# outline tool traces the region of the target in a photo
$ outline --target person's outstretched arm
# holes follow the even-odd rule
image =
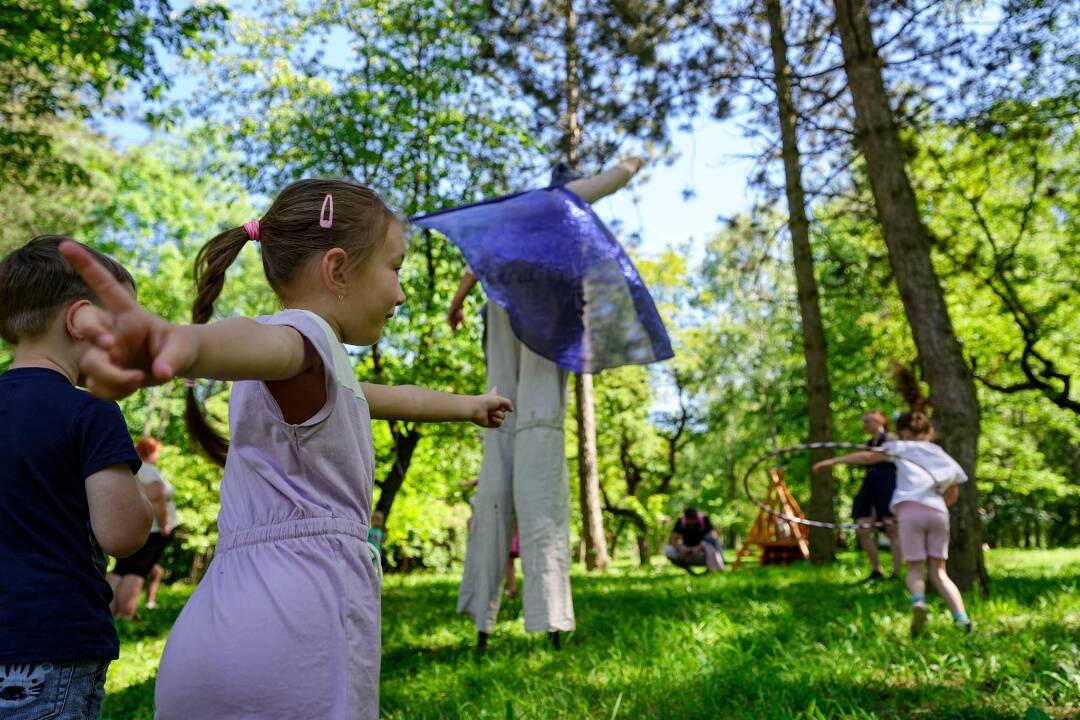
[[[292,327],[264,325],[247,318],[230,318],[207,325],[175,325],[147,312],[85,249],[74,243],[64,243],[60,250],[101,300],[107,312],[87,314],[81,331],[95,345],[84,357],[79,369],[89,378],[89,387],[98,397],[122,398],[145,386],[161,384],[177,376],[274,381],[291,379],[321,362],[316,352],[308,352],[304,337]],[[374,418],[422,421],[471,421],[485,427],[497,427],[512,408],[510,401],[492,392],[479,396],[452,395],[414,386],[396,388],[366,384],[365,391]]]
[[[506,414],[513,411],[512,403],[506,398],[497,395],[497,388],[492,388],[487,394],[474,396],[445,393],[414,385],[394,386],[361,383],[373,419],[399,420],[421,422],[439,422],[468,421],[484,427],[500,427]]]
[[[163,384],[178,376],[223,379],[281,380],[294,377],[318,360],[316,353],[307,353],[305,341],[297,330],[286,326],[263,325],[249,318],[230,318],[207,325],[177,325],[151,314],[141,307],[131,292],[117,281],[82,246],[70,242],[60,245],[60,251],[82,276],[103,305],[103,311],[83,313],[79,331],[94,345],[81,360],[80,369],[88,379],[88,387],[94,394],[107,399],[118,399],[130,395],[141,387]]]
[[[890,461],[890,456],[883,453],[872,451],[861,451],[827,459],[814,464],[812,468],[812,472],[817,472],[823,469],[840,464],[861,465],[870,465]]]
[[[477,283],[477,279],[474,273],[470,269],[466,269],[461,278],[458,289],[453,298],[450,305],[447,316],[448,323],[453,331],[456,332],[460,326],[464,324],[465,320],[463,309],[464,300],[468,295]]]
[[[596,175],[571,181],[567,183],[564,187],[590,204],[615,192],[625,186],[644,164],[644,160],[636,157],[622,158],[615,166]]]

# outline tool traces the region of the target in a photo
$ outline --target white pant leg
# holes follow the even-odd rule
[[[570,545],[569,540],[570,502],[563,427],[566,409],[567,374],[555,364],[522,346],[520,350],[516,411],[516,427],[514,451],[514,496],[522,563],[525,628],[527,632],[572,631],[575,626],[570,580]]]
[[[464,571],[459,593],[458,612],[469,615],[480,632],[491,632],[497,619],[513,528],[513,461],[516,413],[508,413],[501,428],[484,430],[484,448]],[[486,313],[487,330],[485,351],[488,375],[488,387],[497,386],[500,394],[517,404],[520,343],[513,334],[506,311],[489,301]]]

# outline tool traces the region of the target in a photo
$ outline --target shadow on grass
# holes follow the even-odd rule
[[[103,706],[103,716],[128,720],[153,720],[154,714],[154,678],[149,678],[140,682],[130,685],[119,691],[108,693]]]

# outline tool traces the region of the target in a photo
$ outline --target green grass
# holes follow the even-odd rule
[[[977,629],[971,637],[956,633],[939,598],[933,598],[928,634],[914,642],[907,635],[908,603],[900,582],[854,585],[866,569],[858,556],[847,556],[835,566],[748,569],[719,576],[691,577],[672,569],[616,571],[602,577],[574,576],[574,593],[579,625],[558,654],[548,648],[545,637],[524,635],[519,601],[507,601],[486,657],[472,654],[473,626],[454,613],[458,578],[451,576],[387,577],[383,606],[382,715],[387,718],[592,718],[642,720],[657,718],[933,718],[1071,718],[1080,715],[1080,550],[993,552],[988,556],[994,585],[990,599],[966,598]],[[110,670],[104,714],[106,720],[152,718],[153,678],[165,636],[191,589],[177,586],[158,596],[161,608],[121,628],[121,658]]]

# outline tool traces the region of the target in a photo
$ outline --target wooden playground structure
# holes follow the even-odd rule
[[[760,565],[788,564],[796,560],[804,560],[809,557],[808,526],[771,514],[764,509],[759,509],[758,516],[738,552],[732,569],[738,569],[743,558],[751,553],[756,546],[761,548]],[[764,504],[786,515],[806,519],[804,514],[785,482],[785,471],[780,468],[771,468],[768,472],[771,481]]]

